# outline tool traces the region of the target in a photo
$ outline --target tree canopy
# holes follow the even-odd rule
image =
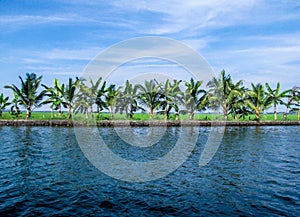
[[[300,121],[300,88],[295,87],[290,89],[281,91],[279,81],[273,90],[269,84],[251,84],[251,88],[244,87],[242,79],[234,82],[231,76],[222,70],[219,76],[213,77],[206,85],[201,81],[191,78],[186,81],[178,80],[159,82],[155,79],[149,80],[145,80],[143,84],[132,84],[127,80],[124,86],[118,86],[114,84],[109,84],[100,77],[96,80],[89,79],[69,78],[68,83],[61,83],[58,79],[54,79],[53,86],[48,86],[41,84],[42,76],[38,76],[34,73],[27,73],[25,79],[19,76],[21,82],[20,86],[13,84],[4,86],[14,92],[14,98],[10,103],[8,97],[0,94],[0,116],[9,104],[13,104],[11,110],[16,112],[19,108],[18,105],[23,106],[26,110],[26,118],[30,118],[32,110],[43,105],[49,104],[52,111],[52,118],[56,110],[60,116],[63,108],[67,109],[67,116],[69,120],[73,113],[84,113],[87,117],[92,116],[95,112],[99,114],[104,110],[109,110],[111,120],[115,113],[121,113],[125,112],[127,117],[132,119],[134,114],[138,111],[144,112],[148,111],[150,115],[150,120],[154,118],[155,114],[163,114],[166,121],[170,118],[170,113],[174,113],[177,121],[179,114],[188,113],[191,121],[194,117],[195,112],[201,112],[205,110],[219,110],[223,115],[224,120],[227,120],[230,114],[235,121],[250,114],[255,114],[256,121],[260,119],[260,115],[273,105],[274,120],[277,120],[277,104],[286,106],[287,111],[298,111],[298,118]]]

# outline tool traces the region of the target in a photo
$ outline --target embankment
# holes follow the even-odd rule
[[[146,126],[275,126],[279,125],[283,126],[287,125],[300,125],[300,121],[259,121],[261,122],[253,121],[202,121],[196,120],[190,121],[186,120],[182,121],[137,121],[115,120],[111,121],[107,120],[95,122],[88,122],[90,123],[85,122],[62,120],[0,120],[0,126],[37,126],[68,127],[91,126],[111,127],[116,126],[141,126],[139,127]]]

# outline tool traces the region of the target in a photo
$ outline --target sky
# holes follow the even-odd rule
[[[241,1],[223,0],[214,1],[202,0],[168,0],[160,1],[156,0],[124,1],[119,0],[103,1],[68,0],[34,0],[28,1],[0,0],[0,69],[1,73],[0,86],[0,91],[7,95],[12,96],[11,91],[2,86],[9,84],[19,84],[19,76],[24,77],[26,73],[35,73],[43,76],[43,83],[51,85],[55,77],[65,83],[69,77],[81,76],[86,67],[97,55],[118,43],[132,38],[150,36],[166,37],[185,44],[199,53],[211,67],[216,75],[223,69],[232,76],[235,81],[243,80],[245,85],[249,87],[251,83],[263,83],[268,82],[274,87],[279,80],[283,90],[300,85],[300,1],[294,0],[245,0]],[[149,60],[133,64],[124,64],[122,73],[134,73],[155,71],[160,72],[170,71],[179,76],[187,77],[186,73],[175,64],[170,62]]]

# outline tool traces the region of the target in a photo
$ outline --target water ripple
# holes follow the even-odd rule
[[[150,182],[142,183],[129,183],[116,180],[106,176],[90,164],[81,151],[78,145],[72,128],[32,127],[0,127],[1,142],[0,161],[0,216],[142,216],[206,216],[211,215],[250,216],[297,216],[300,211],[300,179],[300,132],[298,126],[271,127],[227,127],[220,148],[210,163],[204,167],[198,168],[199,158],[211,129],[205,127],[200,129],[200,137],[191,157],[177,170],[164,178]],[[110,146],[115,153],[130,159],[137,159],[142,161],[155,159],[165,154],[172,148],[170,144],[177,140],[180,128],[167,128],[162,140],[152,147],[142,147],[130,146],[116,136],[111,128],[100,128],[101,134],[106,141],[111,141]],[[143,133],[146,129],[136,129]]]

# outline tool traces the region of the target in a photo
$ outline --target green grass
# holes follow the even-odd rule
[[[67,119],[67,113],[63,113],[60,117],[57,113],[54,114],[54,118],[51,117],[51,112],[32,112],[31,117],[30,119],[37,120],[63,120]],[[19,117],[12,116],[9,112],[3,112],[2,118],[1,116],[0,119],[7,120],[11,120],[26,119],[26,114],[27,113],[23,112],[19,115]]]
[[[51,112],[32,112],[32,117],[29,119],[36,120],[67,120],[67,113],[65,112],[60,116],[55,112],[53,118]],[[195,114],[194,120],[224,120],[222,114],[205,114]],[[0,119],[5,120],[10,120],[25,119],[26,115],[25,112],[21,113],[19,117],[12,116],[9,112],[3,112],[2,118],[1,116]],[[133,115],[133,120],[137,120],[146,121],[150,118],[149,114],[143,113],[139,113]],[[94,114],[94,118],[98,121],[105,120],[110,120],[110,113],[102,113],[100,114]],[[261,114],[260,121],[274,121],[274,114]],[[87,121],[84,114],[73,114],[73,120],[82,121]],[[125,114],[115,114],[113,120],[128,120]],[[291,121],[297,121],[297,114],[288,114],[287,118],[286,120]],[[237,121],[251,121],[255,120],[255,115],[250,115],[245,117],[245,119],[240,119]],[[164,116],[157,114],[154,116],[154,120],[164,120]],[[180,115],[179,118],[181,120],[189,120],[188,114],[184,115]],[[283,118],[283,114],[277,114],[277,121],[282,121],[286,119]],[[170,114],[169,120],[175,120],[175,114]],[[229,121],[234,121],[230,115],[228,118]]]

